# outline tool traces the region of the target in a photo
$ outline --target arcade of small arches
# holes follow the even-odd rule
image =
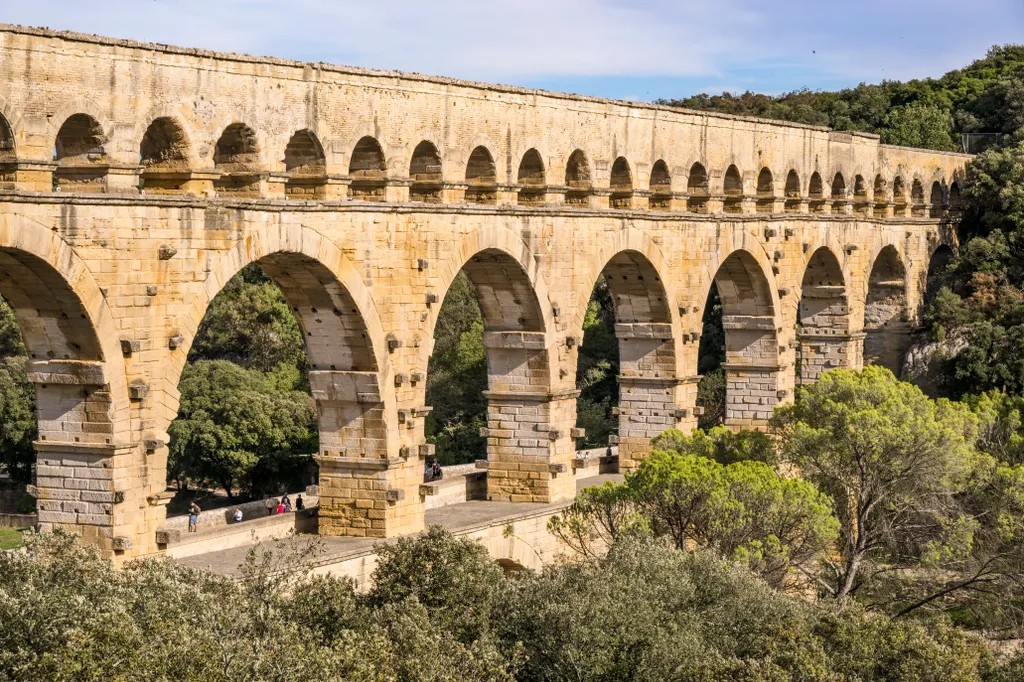
[[[259,133],[244,122],[233,122],[221,131],[207,156],[200,156],[182,125],[172,116],[159,116],[147,125],[138,144],[138,166],[118,165],[107,152],[108,136],[97,118],[78,112],[67,118],[56,132],[50,166],[32,161],[33,174],[51,173],[54,190],[81,192],[143,191],[148,194],[171,194],[241,198],[283,198],[297,200],[339,200],[539,206],[563,205],[580,207],[739,214],[764,213],[854,214],[866,217],[941,217],[959,212],[960,180],[955,177],[923,177],[903,169],[870,177],[851,169],[814,170],[805,178],[796,169],[770,168],[742,171],[734,163],[723,169],[710,169],[698,161],[691,164],[685,178],[674,179],[665,159],[653,162],[645,188],[626,157],[618,156],[611,165],[607,186],[598,186],[585,150],[566,150],[564,169],[546,169],[543,155],[533,147],[519,157],[514,183],[500,183],[493,151],[485,144],[476,145],[463,157],[460,150],[441,150],[430,140],[420,141],[412,150],[387,157],[378,138],[363,135],[340,160],[347,160],[347,173],[335,173],[315,132],[306,128],[291,135],[284,150],[263,150]],[[11,124],[0,114],[0,189],[14,189],[23,160],[19,159]]]

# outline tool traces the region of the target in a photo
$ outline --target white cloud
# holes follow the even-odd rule
[[[66,0],[0,0],[0,20],[188,46],[402,70],[499,82],[549,82],[558,87],[559,79],[653,77],[698,79],[702,82],[750,82],[749,88],[764,90],[939,74],[982,54],[992,43],[1019,40],[1024,33],[1024,4],[1019,0],[977,0],[969,10],[958,0],[863,0],[858,6],[839,6],[808,0],[587,0],[270,0],[110,0],[88,3]],[[625,84],[619,94],[636,93],[636,87]]]

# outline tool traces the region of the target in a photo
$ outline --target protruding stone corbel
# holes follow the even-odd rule
[[[129,396],[132,401],[140,401],[144,399],[148,396],[150,389],[148,384],[143,379],[136,379],[131,382],[129,386]]]
[[[158,251],[158,256],[159,260],[168,260],[172,258],[177,253],[177,249],[169,245],[164,244],[159,246]]]
[[[585,428],[579,427],[574,427],[570,429],[570,437],[574,439],[584,438],[586,434]]]
[[[141,351],[141,341],[138,339],[121,339],[120,344],[123,356],[127,358]]]

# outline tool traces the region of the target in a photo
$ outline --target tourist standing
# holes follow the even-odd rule
[[[239,507],[236,507],[233,514],[234,523],[241,523],[243,520],[243,513]]]
[[[277,505],[272,497],[268,497],[266,503],[267,511],[269,516],[274,515]]]
[[[198,517],[201,510],[199,506],[193,501],[190,505],[189,510],[189,519],[188,532],[192,533],[197,532]]]
[[[300,493],[297,497],[295,506],[296,510],[303,510],[304,508],[304,502]]]

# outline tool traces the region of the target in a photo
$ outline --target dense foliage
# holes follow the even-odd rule
[[[348,579],[279,570],[284,566],[301,569],[317,550],[296,544],[276,554],[258,549],[249,554],[240,581],[157,558],[131,562],[119,570],[66,534],[28,536],[29,553],[0,553],[0,680],[23,682],[66,680],[245,682],[252,680],[339,680],[395,682],[578,682],[707,682],[726,679],[744,682],[931,682],[1006,682],[1020,669],[1020,661],[998,665],[979,639],[951,627],[946,619],[894,620],[869,613],[852,603],[815,603],[781,594],[740,566],[705,551],[685,552],[657,541],[626,537],[601,556],[562,563],[536,573],[502,574],[479,543],[433,528],[424,537],[382,545],[372,588],[361,594]]]
[[[177,419],[170,426],[169,476],[175,479],[185,479],[225,490],[230,498],[239,489],[252,494],[277,493],[279,484],[299,477],[309,458],[298,455],[317,451],[317,419],[315,403],[308,393],[298,389],[301,377],[297,369],[283,364],[270,374],[244,368],[227,361],[204,361],[189,364],[183,372],[179,385],[182,395]]]
[[[796,402],[775,409],[771,433],[732,432],[724,428],[687,435],[671,430],[655,439],[652,452],[624,482],[584,490],[572,505],[551,521],[548,529],[583,556],[597,556],[620,539],[637,535],[669,538],[678,549],[708,548],[746,565],[777,590],[816,591],[821,598],[854,600],[897,618],[920,612],[950,614],[961,624],[1019,638],[1024,632],[1024,485],[1022,401],[992,392],[965,404],[927,398],[916,386],[896,380],[888,370],[872,366],[862,371],[836,370],[825,374],[817,384],[800,389]]]
[[[961,150],[960,133],[998,133],[1014,136],[1024,123],[1024,45],[994,46],[985,57],[964,68],[949,72],[942,77],[908,81],[886,81],[877,85],[865,84],[835,92],[800,90],[775,96],[752,93],[712,95],[702,94],[662,103],[693,109],[769,118],[830,127],[837,130],[861,131],[879,134],[883,143],[955,151]]]

